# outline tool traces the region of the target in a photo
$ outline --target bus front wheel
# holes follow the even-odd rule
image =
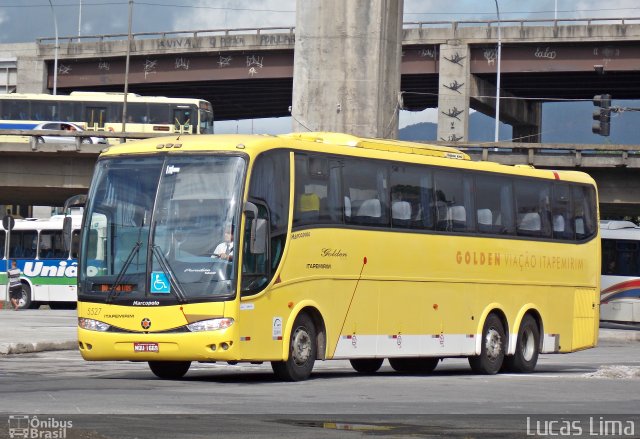
[[[180,379],[186,374],[190,367],[191,363],[190,361],[149,361],[148,363],[151,370],[156,376],[162,379]]]
[[[353,359],[349,360],[351,365],[355,371],[364,374],[372,374],[378,371],[383,363],[384,359],[380,358],[371,358],[369,359]]]
[[[534,318],[530,315],[526,315],[522,321],[518,333],[515,355],[505,357],[504,366],[505,371],[517,373],[531,373],[535,368],[539,354],[540,338],[540,332],[537,324]]]
[[[301,381],[307,379],[311,374],[317,354],[316,330],[313,321],[308,315],[303,313],[297,316],[292,329],[290,338],[288,358],[283,361],[275,361],[271,362],[272,368],[278,378],[285,381]]]
[[[473,371],[478,374],[492,375],[497,373],[502,366],[505,355],[506,338],[504,328],[499,317],[494,314],[490,314],[485,321],[482,334],[481,349],[481,353],[477,356],[469,357],[469,362]]]

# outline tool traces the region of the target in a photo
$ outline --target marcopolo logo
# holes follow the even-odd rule
[[[63,439],[67,437],[68,429],[73,428],[72,421],[61,420],[51,417],[45,419],[41,419],[36,416],[20,415],[10,415],[8,420],[9,436],[11,438]]]
[[[62,277],[75,278],[77,275],[77,262],[72,262],[69,265],[68,261],[61,261],[56,264],[54,263],[46,263],[42,261],[29,261],[24,263],[23,275],[30,277]]]

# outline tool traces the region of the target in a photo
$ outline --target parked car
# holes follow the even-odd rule
[[[34,127],[33,130],[40,130],[45,131],[50,130],[74,132],[75,133],[84,131],[84,129],[78,125],[70,122],[45,122]],[[36,143],[76,143],[76,138],[72,136],[52,136],[44,134],[36,138]],[[81,143],[86,144],[106,144],[107,142],[106,138],[96,137],[81,137]]]

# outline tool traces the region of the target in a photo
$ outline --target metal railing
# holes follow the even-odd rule
[[[253,28],[249,28],[219,29],[208,29],[160,32],[146,32],[132,33],[132,39],[158,38],[163,39],[168,37],[172,38],[179,37],[191,37],[222,36],[245,35],[255,35],[259,36],[266,31],[273,33],[285,33],[293,35],[295,27],[259,27]],[[67,41],[67,43],[98,42],[124,40],[128,39],[128,34],[123,33],[117,34],[91,35],[58,37],[59,42]],[[55,38],[51,37],[43,37],[35,39],[37,44],[51,43],[55,43]],[[274,32],[276,31],[286,31],[284,32]]]
[[[623,25],[631,23],[640,23],[640,17],[630,17],[626,18],[574,18],[552,19],[517,19],[483,20],[437,21],[412,21],[403,23],[403,29],[444,28],[449,27],[454,31],[460,27],[475,26],[485,26],[490,27],[500,25],[512,25],[520,27],[546,25],[551,27],[566,26],[580,24],[588,26],[595,24],[616,24]],[[161,38],[185,36],[196,38],[206,36],[259,35],[267,31],[275,33],[287,33],[294,36],[296,26],[282,26],[278,27],[256,27],[225,29],[210,29],[156,32],[141,32],[132,34],[132,39]],[[90,42],[100,42],[112,40],[126,40],[129,35],[125,33],[114,34],[71,36],[65,36],[57,38],[61,42],[73,43]],[[43,37],[35,39],[37,44],[54,43],[55,37]]]
[[[6,151],[8,148],[3,148],[2,144],[19,145],[28,145],[32,151],[38,151],[52,145],[59,146],[64,150],[69,150],[67,146],[72,146],[76,151],[80,151],[85,144],[83,140],[89,138],[116,139],[120,139],[120,141],[145,139],[149,138],[188,135],[184,134],[166,132],[160,133],[128,133],[104,131],[91,131],[71,132],[64,130],[0,130],[0,152]],[[37,140],[44,136],[49,137],[74,137],[74,142],[65,143],[61,142],[51,143],[41,143]],[[110,144],[94,144],[100,147],[106,147]],[[28,141],[20,141],[20,138],[28,138]]]

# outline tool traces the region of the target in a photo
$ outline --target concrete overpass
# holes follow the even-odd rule
[[[296,39],[294,29],[265,28],[261,29],[209,30],[155,34],[135,34],[130,42],[124,34],[60,38],[58,88],[60,93],[73,90],[123,90],[125,53],[130,46],[132,58],[129,90],[143,94],[204,97],[213,102],[217,119],[251,118],[288,115],[292,104],[293,60]],[[501,120],[514,125],[514,136],[531,141],[539,140],[542,101],[552,99],[591,99],[594,94],[608,91],[616,98],[640,98],[640,84],[636,79],[640,65],[640,25],[639,20],[500,21],[503,45]],[[402,34],[401,91],[400,105],[409,111],[438,106],[440,110],[438,138],[459,144],[468,138],[468,110],[472,107],[493,117],[495,109],[495,88],[497,21],[448,23],[405,23]],[[69,192],[86,187],[91,166],[79,162],[91,152],[11,151],[0,145],[9,181],[0,182],[0,186],[10,188],[5,193],[20,193],[19,187],[31,187],[34,205],[45,200],[58,203]],[[0,58],[16,59],[16,89],[20,92],[42,92],[53,88],[54,40],[40,39],[34,44],[0,46]],[[639,188],[633,180],[634,156],[626,166],[611,165],[609,157],[599,155],[589,164],[547,164],[552,167],[577,167],[606,175],[598,177],[601,187],[610,188],[601,193],[603,203],[629,206],[637,214],[634,200],[629,199],[630,190]],[[498,155],[490,153],[489,158],[508,161],[522,150],[533,150],[534,158],[550,147],[534,146]],[[29,168],[36,169],[30,160],[39,161],[69,170],[67,175],[54,178],[56,170],[39,169],[32,174]],[[35,172],[50,175],[56,183],[37,186]],[[367,53],[362,53],[362,69],[367,68]],[[68,161],[53,165],[55,155]],[[527,152],[521,161],[528,164],[531,152]],[[577,153],[570,153],[581,161],[588,157]],[[338,77],[342,72],[325,72]],[[47,188],[37,196],[38,188]]]
[[[295,35],[294,27],[133,34],[131,44],[130,91],[148,95],[197,96],[213,101],[217,120],[285,116],[289,115],[292,94]],[[640,97],[640,84],[636,79],[640,64],[640,19],[593,20],[525,20],[500,22],[502,39],[501,84],[501,120],[514,126],[514,137],[534,142],[539,140],[541,103],[550,99],[591,99],[596,93],[607,92],[619,99]],[[472,22],[405,22],[402,34],[401,105],[406,110],[420,110],[430,107],[441,107],[438,138],[446,140],[468,140],[468,110],[472,108],[493,117],[495,112],[496,46],[498,22],[494,21]],[[60,93],[78,90],[122,91],[123,87],[127,34],[60,38],[58,88]],[[17,91],[41,92],[53,89],[54,39],[44,37],[31,46],[23,45],[14,49],[7,45],[0,47],[0,58],[14,56],[17,60]],[[366,68],[368,55],[363,53],[361,67]],[[339,71],[326,74],[340,76]]]

